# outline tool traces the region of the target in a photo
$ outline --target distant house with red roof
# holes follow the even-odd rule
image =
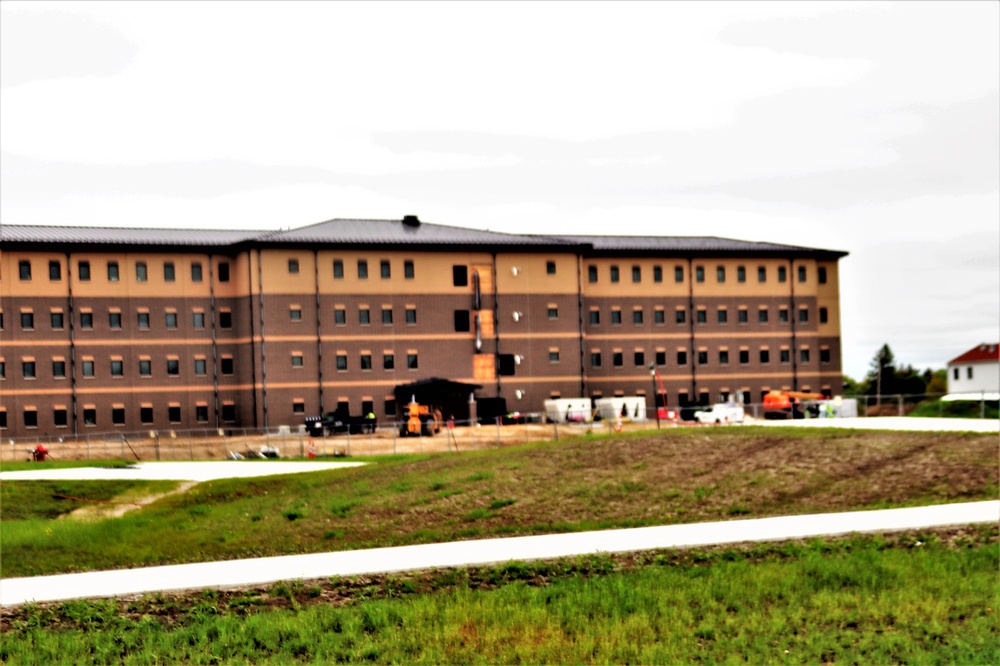
[[[1000,396],[1000,343],[982,343],[948,362],[948,391],[950,399],[969,399],[978,400],[984,397],[988,400],[997,400]]]

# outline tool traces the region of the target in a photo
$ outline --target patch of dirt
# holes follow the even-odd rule
[[[92,521],[122,516],[165,497],[185,492],[196,485],[198,481],[182,481],[175,489],[165,492],[151,494],[140,490],[133,490],[105,502],[97,502],[86,505],[60,517],[65,520]]]

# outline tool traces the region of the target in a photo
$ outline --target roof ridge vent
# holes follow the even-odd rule
[[[410,227],[419,227],[421,223],[417,215],[405,215],[402,220],[402,225]]]

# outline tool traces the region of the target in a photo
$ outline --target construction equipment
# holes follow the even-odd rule
[[[821,400],[826,400],[827,396],[820,393],[772,390],[764,396],[763,405],[764,419],[798,419],[807,418],[803,408],[802,401]]]
[[[423,405],[413,400],[407,407],[408,416],[400,430],[400,435],[404,437],[409,436],[432,436],[441,430],[442,414],[440,410],[427,405]]]

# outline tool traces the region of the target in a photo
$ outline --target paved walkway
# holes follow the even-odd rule
[[[507,538],[263,558],[0,580],[0,605],[8,606],[26,603],[100,597],[114,597],[165,591],[259,585],[284,580],[348,576],[553,558],[603,552],[624,552],[757,541],[770,541],[861,532],[880,532],[1000,521],[1000,500],[924,507],[782,517],[552,535]]]

